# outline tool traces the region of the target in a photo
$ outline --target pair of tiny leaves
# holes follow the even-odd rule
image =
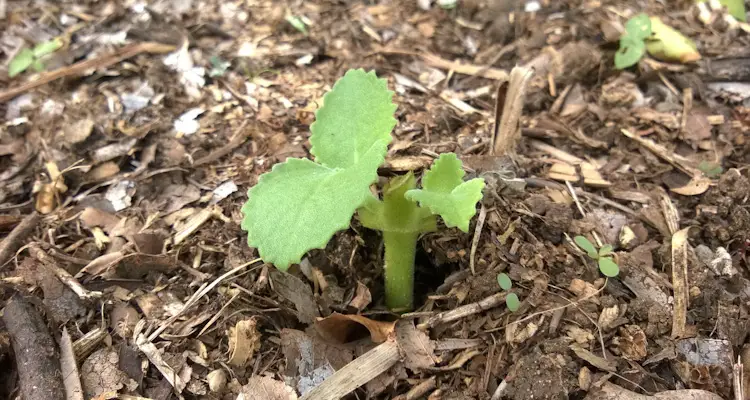
[[[652,35],[651,20],[647,14],[642,13],[633,17],[626,22],[625,29],[626,33],[620,38],[620,46],[618,51],[615,55],[615,64],[616,68],[621,69],[627,68],[637,63],[642,58],[646,51],[646,47],[645,40]]]
[[[508,293],[505,299],[507,308],[512,312],[517,311],[520,306],[520,301],[518,297],[515,293]],[[512,286],[512,282],[508,275],[504,273],[497,274],[497,280],[499,285],[501,289],[505,291],[509,291]]]
[[[619,268],[610,255],[613,253],[613,249],[612,245],[606,244],[604,245],[597,251],[596,247],[584,236],[577,236],[573,239],[577,245],[586,252],[590,258],[597,261],[600,270],[605,276],[612,277],[616,277],[619,273]]]
[[[44,68],[40,58],[52,53],[64,45],[60,39],[54,39],[49,41],[38,44],[33,49],[25,48],[18,53],[10,62],[8,68],[8,74],[10,78],[14,77],[28,69],[29,67],[33,67],[37,72],[41,72]]]
[[[377,169],[384,161],[388,145],[392,140],[390,132],[397,125],[394,116],[396,108],[385,80],[378,79],[374,73],[359,69],[348,71],[323,98],[323,104],[316,113],[316,120],[311,127],[311,152],[316,160],[290,159],[273,167],[271,171],[261,176],[257,184],[248,191],[248,200],[242,207],[243,218],[241,227],[248,232],[248,245],[256,248],[262,259],[285,271],[291,264],[300,262],[302,256],[311,249],[324,248],[334,233],[347,228],[354,213],[365,205],[378,204],[370,191],[370,186],[377,181]],[[443,154],[425,175],[422,190],[409,190],[405,195],[409,200],[418,202],[436,214],[440,214],[448,226],[457,226],[467,232],[469,219],[474,215],[476,204],[482,196],[483,180],[479,179],[463,182],[463,172],[460,161],[453,154]]]

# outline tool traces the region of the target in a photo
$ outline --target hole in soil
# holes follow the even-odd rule
[[[452,264],[434,265],[427,253],[419,246],[417,252],[415,262],[415,303],[414,305],[415,309],[424,304],[428,295],[434,294],[436,289],[443,284],[446,278],[451,274],[458,270],[458,264]]]

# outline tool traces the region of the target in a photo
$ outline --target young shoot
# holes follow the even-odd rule
[[[243,218],[241,226],[248,234],[248,245],[257,249],[262,259],[285,271],[312,249],[323,249],[336,232],[347,228],[355,212],[363,226],[382,231],[385,245],[385,304],[394,311],[406,311],[413,307],[414,266],[417,241],[420,234],[437,230],[437,216],[441,217],[446,225],[468,232],[470,220],[476,212],[476,204],[482,197],[484,181],[478,178],[465,181],[461,161],[452,153],[441,154],[422,178],[421,188],[417,188],[417,178],[411,173],[391,178],[382,191],[382,198],[373,194],[369,188],[378,179],[377,170],[384,161],[396,121],[394,115],[396,108],[385,80],[378,79],[374,73],[359,69],[348,71],[325,96],[311,127],[311,152],[315,160],[291,158],[273,167],[271,171],[261,176],[257,184],[248,191],[248,199],[242,208]]]
[[[520,306],[520,301],[517,295],[511,292],[507,294],[505,299],[507,308],[512,312],[517,311]],[[510,278],[507,274],[503,273],[499,273],[497,276],[497,280],[499,285],[501,289],[505,291],[509,291],[512,287],[512,282]]]
[[[612,256],[613,252],[613,247],[608,244],[603,245],[600,249],[597,250],[594,244],[589,241],[585,236],[576,236],[574,239],[575,243],[593,260],[597,261],[600,270],[606,277],[616,277],[619,273],[619,268]]]

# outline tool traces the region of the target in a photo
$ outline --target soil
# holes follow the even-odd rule
[[[86,399],[127,395],[160,398],[296,399],[383,341],[395,340],[394,315],[384,307],[382,238],[353,220],[351,226],[283,274],[258,259],[240,226],[247,190],[276,163],[291,157],[310,157],[310,125],[324,93],[350,68],[373,70],[394,90],[398,123],[381,178],[424,169],[436,154],[455,151],[468,167],[467,177],[484,176],[488,186],[468,233],[444,227],[421,237],[417,256],[415,312],[400,316],[420,328],[404,331],[419,352],[402,351],[402,360],[345,397],[384,399],[595,399],[612,392],[676,398],[694,388],[703,398],[750,399],[750,373],[738,374],[750,364],[750,253],[750,99],[747,50],[750,45],[749,25],[728,26],[722,10],[714,10],[710,21],[702,21],[694,2],[554,1],[460,0],[453,9],[423,0],[273,1],[164,0],[149,2],[0,1],[0,298],[5,320],[0,329],[0,399],[25,397],[34,383],[24,362],[30,351],[45,355],[29,362],[57,363],[64,327],[69,335]],[[613,60],[626,19],[642,11],[659,18],[694,41],[702,59],[688,63],[668,62],[647,55],[635,66],[618,71]],[[9,313],[15,296],[24,295],[42,313],[26,335],[52,335],[54,342],[17,341]],[[20,50],[57,38],[62,47],[42,59],[44,71],[28,70],[10,79],[6,71]],[[610,244],[621,274],[608,280],[572,239],[580,234],[599,247]],[[533,67],[534,74],[524,85],[519,127],[500,127],[516,94],[505,81],[515,66]],[[499,273],[508,274],[522,305],[514,313],[497,301]],[[496,134],[515,137],[506,155],[492,153]],[[448,310],[474,309],[459,318],[443,320]],[[57,375],[40,390],[62,390]]]

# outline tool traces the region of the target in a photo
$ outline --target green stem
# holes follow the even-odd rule
[[[417,232],[408,233],[396,232],[383,232],[385,248],[385,297],[388,308],[396,312],[402,312],[411,310],[413,306],[414,274],[414,267],[417,241],[419,236]]]

